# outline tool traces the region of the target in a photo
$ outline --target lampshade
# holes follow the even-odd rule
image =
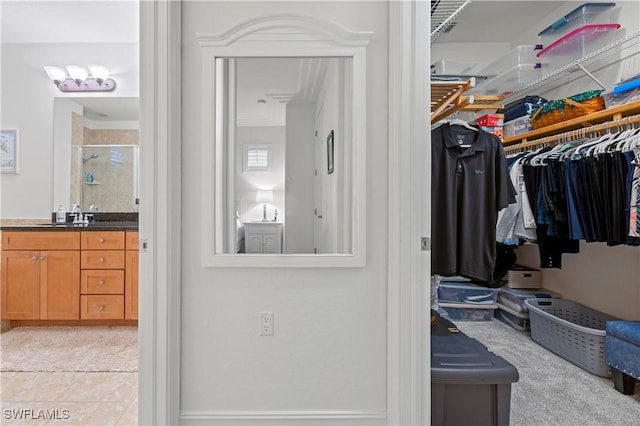
[[[59,67],[53,66],[45,66],[44,69],[51,80],[60,82],[66,79],[67,75],[67,73],[65,69]]]
[[[100,65],[89,65],[89,69],[91,74],[94,78],[100,82],[102,82],[108,79],[110,75],[110,73],[108,69],[104,66]]]
[[[88,76],[88,72],[85,68],[75,65],[68,65],[66,68],[69,75],[73,80],[77,82],[81,82],[85,80]]]
[[[258,191],[257,192],[256,199],[256,203],[273,203],[273,191],[265,190],[260,190]]]

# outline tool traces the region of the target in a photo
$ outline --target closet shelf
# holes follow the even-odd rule
[[[586,77],[594,78],[589,74],[596,72],[613,64],[630,58],[640,53],[638,46],[640,39],[640,32],[636,32],[599,49],[573,62],[554,71],[544,75],[540,78],[517,89],[505,96],[506,103],[526,95],[543,93],[551,91],[567,83],[567,78],[572,77],[572,81],[578,78],[574,73],[583,73]]]
[[[524,143],[547,136],[579,129],[581,129],[605,122],[618,120],[631,115],[640,114],[640,100],[616,106],[590,114],[534,130],[514,136],[506,137],[503,140],[503,145],[510,146],[517,144]]]
[[[466,81],[431,81],[431,124],[435,123],[452,114],[460,110],[475,111],[487,109],[500,109],[503,107],[502,102],[502,96],[496,95],[463,95],[466,91],[475,86],[475,78],[471,78]]]

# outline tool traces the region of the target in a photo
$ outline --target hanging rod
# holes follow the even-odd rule
[[[506,146],[504,148],[505,153],[517,151],[524,149],[543,145],[563,143],[568,141],[586,137],[587,134],[594,133],[621,127],[632,124],[640,123],[640,114],[638,114],[603,123],[569,131],[554,135],[545,137],[531,141],[524,142],[517,144]]]

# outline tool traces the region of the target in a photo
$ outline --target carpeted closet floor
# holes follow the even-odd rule
[[[489,322],[456,322],[457,327],[466,334],[482,342],[489,350],[505,359],[517,368],[520,378],[518,382],[512,384],[510,426],[605,426],[640,425],[640,385],[636,384],[636,391],[634,396],[626,396],[615,390],[611,379],[596,376],[578,367],[549,351],[532,340],[529,333],[518,331],[495,319]]]

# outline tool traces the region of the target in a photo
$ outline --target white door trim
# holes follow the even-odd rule
[[[426,425],[430,423],[430,373],[427,362],[429,339],[427,323],[430,265],[429,252],[421,252],[420,237],[430,235],[429,200],[430,173],[428,167],[428,104],[427,100],[429,45],[429,15],[425,1],[396,2],[390,1],[389,112],[389,152],[388,271],[388,425]]]
[[[141,100],[140,237],[147,241],[147,249],[140,252],[139,372],[138,413],[139,425],[175,425],[179,423],[180,398],[180,246],[181,130],[181,1],[140,1],[140,96]]]

